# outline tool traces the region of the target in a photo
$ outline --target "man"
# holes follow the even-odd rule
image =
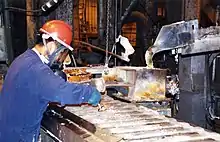
[[[48,103],[52,102],[56,102],[62,105],[71,104],[78,104],[87,103],[95,106],[99,103],[101,96],[99,92],[94,88],[88,85],[70,84],[60,77],[55,75],[48,65],[50,62],[52,56],[56,55],[57,49],[73,49],[70,45],[72,38],[72,32],[70,26],[62,21],[56,20],[48,22],[40,29],[42,40],[38,42],[33,49],[29,49],[15,59],[8,70],[0,97],[0,142],[36,142],[38,138],[42,116],[47,107]]]

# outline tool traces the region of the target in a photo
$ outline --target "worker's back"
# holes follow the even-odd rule
[[[13,142],[22,141],[29,142],[29,141],[33,142],[37,141],[37,139],[39,132],[40,124],[43,114],[46,109],[48,102],[54,102],[62,104],[60,105],[73,104],[77,104],[88,103],[95,106],[99,103],[101,97],[100,93],[96,89],[91,86],[87,85],[73,84],[67,82],[59,76],[55,75],[51,69],[47,65],[43,63],[38,55],[32,50],[28,50],[17,58],[12,64],[9,69],[5,79],[0,97],[0,142]]]
[[[43,113],[47,107],[48,101],[41,99],[40,92],[41,84],[37,81],[38,75],[38,71],[41,67],[46,68],[47,66],[43,64],[38,56],[32,50],[28,50],[18,57],[12,64],[9,69],[4,82],[2,92],[0,96],[0,141],[2,142],[31,141],[37,141],[38,133]]]

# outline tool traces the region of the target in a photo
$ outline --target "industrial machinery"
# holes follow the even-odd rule
[[[218,81],[216,81],[218,66],[217,62],[219,54],[220,49],[219,45],[220,41],[220,29],[219,25],[206,28],[199,28],[198,21],[196,20],[192,20],[190,21],[185,21],[179,22],[164,26],[161,30],[152,48],[153,54],[155,55],[160,52],[163,52],[168,50],[172,50],[172,53],[175,54],[178,64],[177,63],[180,86],[180,110],[177,117],[182,119],[188,122],[193,123],[200,126],[208,128],[211,126],[211,129],[219,132],[219,113],[218,109],[219,99],[219,85]],[[186,102],[191,105],[185,105]]]
[[[108,68],[109,54],[119,58],[122,58],[115,53],[109,52],[109,43],[110,9],[110,0],[108,0],[107,6],[108,12],[106,21],[107,25],[106,38],[106,55],[105,66],[76,68],[64,68],[63,72],[67,75],[67,81],[75,83],[84,83],[94,85],[104,94],[99,106],[104,106],[105,110],[101,111],[98,107],[86,106],[69,106],[61,107],[57,105],[50,104],[42,122],[42,133],[41,137],[44,137],[44,133],[50,136],[53,141],[77,142],[84,141],[98,142],[105,141],[117,142],[122,141],[126,142],[159,141],[170,141],[174,142],[187,141],[198,141],[203,142],[220,141],[220,135],[215,133],[210,132],[202,128],[194,126],[160,114],[156,111],[144,107],[142,103],[147,103],[151,102],[162,103],[173,102],[173,106],[179,93],[177,82],[171,80],[168,84],[166,78],[166,70],[154,68],[150,69],[145,67],[118,67]],[[154,55],[167,50],[173,50],[177,53],[180,64],[183,65],[184,55],[188,56],[219,51],[219,27],[213,27],[206,29],[199,29],[197,20],[186,22],[180,22],[164,26],[161,30],[152,48]],[[206,94],[200,98],[202,103],[206,98],[209,102],[208,96],[209,88],[207,76],[203,77],[205,70],[200,71],[192,64],[196,61],[206,59],[207,55],[205,58],[194,59],[190,59],[191,65],[185,64],[184,68],[180,66],[180,73],[178,81],[180,81],[180,91],[184,94],[183,90],[198,91],[196,95]],[[184,106],[184,101],[180,101],[180,107],[183,106],[188,114],[183,116],[193,115],[193,121],[201,122],[197,118],[204,118],[200,115],[204,113],[212,122],[219,118],[212,113],[208,113],[199,111],[193,114],[189,111],[195,111],[187,108],[190,106]],[[133,0],[121,18],[121,22],[123,22],[134,7],[138,0]],[[120,23],[116,17],[115,21],[120,24],[115,30],[115,39],[120,35],[120,31],[123,23]],[[117,94],[106,92],[105,89],[112,89],[117,90]],[[62,65],[63,59],[60,64],[56,64],[55,69],[62,69]],[[210,108],[209,112],[213,112],[213,108],[205,104],[206,108]],[[214,59],[217,54],[213,54],[208,57]],[[103,25],[101,25],[100,33],[103,35]],[[10,50],[10,38],[8,38],[7,43]],[[165,97],[167,92],[172,96],[169,98]],[[184,100],[186,97],[182,94],[179,98]],[[198,100],[192,102],[188,101],[188,104],[195,104]],[[193,72],[192,76],[187,76],[186,73]],[[200,69],[205,67],[205,63],[200,65]],[[201,82],[196,82],[195,77],[199,78]],[[10,27],[6,25],[5,30],[10,30]],[[48,8],[44,6],[42,8],[44,12]],[[180,115],[185,110],[181,108]],[[188,66],[193,68],[186,70]],[[204,93],[198,92],[203,89]],[[185,80],[189,78],[194,81]],[[203,105],[198,107],[204,108]],[[48,2],[56,2],[54,0]],[[104,19],[100,19],[99,23]],[[9,34],[12,32],[5,32]],[[6,18],[8,13],[6,12]]]
[[[63,69],[67,75],[68,81],[75,83],[86,83],[90,84],[93,80],[101,77],[105,80],[93,82],[100,91],[105,93],[105,89],[115,87],[122,93],[122,96],[115,98],[107,93],[104,94],[100,103],[106,109],[99,112],[98,107],[94,107],[85,105],[77,106],[69,106],[61,107],[54,105],[49,106],[42,123],[43,128],[48,135],[49,133],[54,141],[92,141],[96,142],[107,141],[111,142],[126,141],[169,141],[220,141],[220,135],[208,131],[204,129],[177,120],[173,118],[166,117],[151,109],[149,109],[140,104],[139,102],[146,102],[163,100],[165,99],[166,81],[166,70],[160,69],[148,69],[144,67],[123,67],[107,68],[104,66],[97,67],[69,68]],[[121,88],[125,87],[124,90]]]
[[[220,118],[213,113],[214,106],[210,100],[213,100],[209,93],[210,89],[207,72],[209,68],[207,57],[213,60],[218,54],[211,54],[209,53],[218,53],[219,49],[219,27],[212,27],[205,29],[198,29],[198,20],[186,21],[164,26],[161,30],[154,44],[152,50],[155,55],[166,50],[174,50],[178,57],[179,67],[180,96],[180,109],[176,119],[166,117],[153,110],[144,107],[138,102],[160,101],[157,99],[165,99],[166,82],[165,84],[166,77],[165,70],[153,68],[153,69],[138,67],[121,67],[107,68],[106,66],[96,67],[85,67],[80,80],[79,75],[69,75],[69,81],[87,83],[94,78],[100,77],[104,78],[105,82],[104,88],[115,88],[122,95],[110,96],[105,94],[101,103],[107,110],[99,112],[97,107],[85,106],[67,106],[63,108],[56,106],[50,106],[42,123],[44,127],[55,135],[57,139],[64,141],[78,141],[179,141],[220,141],[219,135],[189,124],[195,124],[204,127],[207,125],[207,121],[213,123]],[[163,88],[157,87],[154,91],[154,81]],[[190,123],[180,122],[178,117]],[[66,68],[66,70],[74,70],[78,68]],[[178,92],[177,86],[172,92]],[[191,119],[186,117],[191,115]],[[208,52],[210,55],[206,55]],[[188,105],[186,106],[186,100]],[[190,103],[193,107],[191,108]],[[94,77],[89,77],[91,75]]]
[[[130,67],[122,66],[124,67],[117,66],[119,67],[108,68],[104,66],[99,66],[101,67],[93,67],[71,68],[66,68],[65,67],[64,72],[68,74],[68,81],[76,83],[79,83],[90,82],[90,80],[93,80],[92,75],[95,75],[100,74],[100,77],[103,78],[105,85],[104,83],[105,88],[109,88],[113,87],[119,90],[121,89],[120,87],[124,88],[124,91],[121,91],[122,96],[123,98],[133,102],[156,101],[164,100],[165,99],[166,87],[166,70],[164,69],[148,69],[145,67]],[[100,85],[95,85],[98,86]]]

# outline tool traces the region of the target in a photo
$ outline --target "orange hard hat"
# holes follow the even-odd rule
[[[72,41],[72,30],[70,26],[66,23],[64,21],[58,20],[53,20],[46,22],[42,27],[41,29],[40,27],[40,32],[41,32],[47,35],[46,38],[52,37],[50,38],[52,38],[69,49],[72,50],[74,49],[70,46],[70,45]]]

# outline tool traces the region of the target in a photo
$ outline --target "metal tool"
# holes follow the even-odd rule
[[[125,59],[121,56],[109,51],[105,51],[107,50],[101,48],[97,46],[95,46],[86,42],[75,40],[73,41],[79,43],[80,43],[80,44],[88,46],[92,48],[103,52],[107,52],[108,54],[118,58],[119,59],[123,60]]]
[[[100,112],[101,111],[105,111],[106,109],[107,108],[103,106],[105,105],[98,104],[98,111]]]
[[[90,85],[91,85],[97,89],[100,93],[102,93],[106,91],[105,80],[102,78],[95,78],[91,79]]]
[[[104,79],[102,78],[94,78],[96,79],[92,79],[90,83],[90,85],[94,86],[100,93],[105,92],[106,88]],[[99,103],[98,106],[98,111],[105,111],[106,109],[104,106]]]

